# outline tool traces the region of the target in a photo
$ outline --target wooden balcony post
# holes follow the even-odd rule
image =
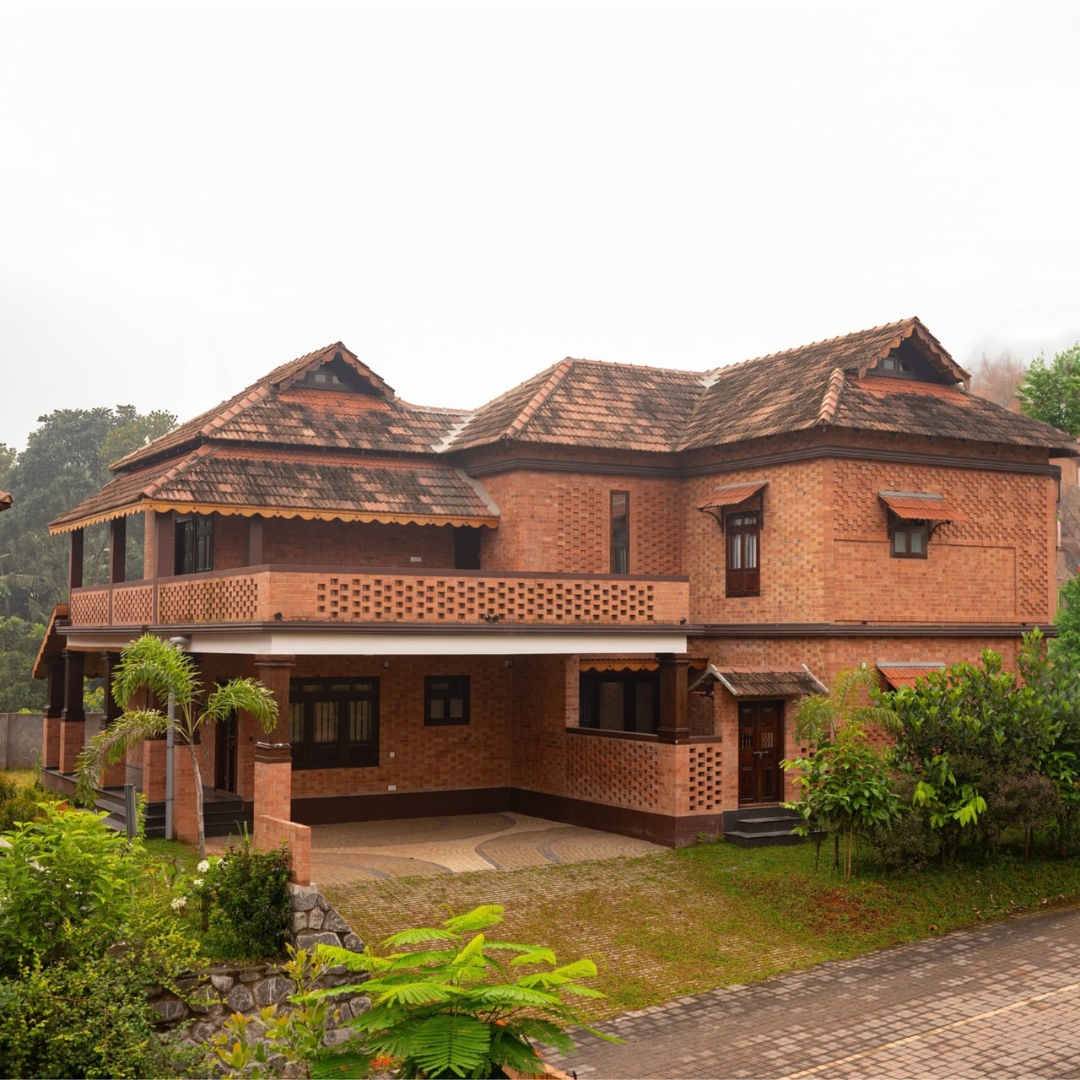
[[[66,774],[74,772],[76,760],[83,747],[85,739],[85,715],[83,705],[85,654],[65,648],[63,655],[65,664],[64,705],[61,713],[59,769]]]
[[[69,555],[69,589],[81,588],[83,583],[84,563],[84,534],[83,529],[79,528],[70,532]]]
[[[50,769],[58,768],[60,761],[60,742],[61,720],[65,698],[65,661],[62,655],[49,659],[47,680],[48,690],[48,703],[43,718],[42,767]]]
[[[660,689],[658,740],[664,742],[682,742],[689,738],[690,732],[687,721],[688,691],[688,657],[671,654],[658,654]]]
[[[114,584],[123,583],[126,579],[126,517],[114,518],[110,523],[110,582]]]
[[[263,548],[264,520],[261,515],[254,515],[247,518],[247,536],[248,542],[247,565],[252,566],[263,565]]]

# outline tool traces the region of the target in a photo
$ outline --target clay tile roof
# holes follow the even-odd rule
[[[119,477],[96,494],[49,524],[54,533],[149,509],[231,513],[346,520],[488,525],[497,524],[499,512],[478,483],[446,460],[408,460],[251,447],[203,445],[185,457]]]
[[[596,446],[651,451],[676,450],[685,421],[702,389],[700,373],[568,358],[477,410],[450,442],[448,449],[459,450],[508,439],[575,446]]]
[[[13,497],[8,493],[0,490],[0,511],[8,509],[13,505]]]
[[[876,666],[881,673],[892,687],[897,688],[904,686],[915,686],[917,679],[925,677],[930,674],[944,670],[946,665],[942,662],[900,662],[878,661]]]
[[[879,493],[879,497],[899,518],[907,520],[926,520],[956,522],[968,521],[967,517],[955,508],[951,501],[938,494],[884,491]]]
[[[813,675],[805,664],[796,668],[768,667],[720,667],[710,664],[702,675],[689,689],[693,689],[698,685],[710,679],[720,683],[735,697],[773,696],[778,697],[802,697],[816,694],[827,693],[827,687]]]
[[[113,471],[122,471],[189,449],[209,439],[347,449],[377,449],[400,452],[429,453],[468,415],[458,410],[421,408],[398,400],[391,387],[339,342],[285,364],[219,406],[203,413],[110,466]],[[366,392],[347,392],[296,386],[297,381],[310,371],[335,360],[352,368]]]

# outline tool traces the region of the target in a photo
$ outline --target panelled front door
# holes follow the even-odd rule
[[[782,794],[781,773],[779,765],[782,756],[783,736],[783,702],[753,702],[741,701],[738,706],[739,726],[739,804],[779,802]]]
[[[237,720],[235,714],[226,720],[220,721],[216,724],[215,765],[215,780],[214,785],[217,790],[235,793],[237,789]]]

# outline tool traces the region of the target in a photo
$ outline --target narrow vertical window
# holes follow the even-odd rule
[[[612,574],[629,574],[629,493],[624,491],[612,491],[611,496],[610,514],[611,526],[610,565]]]
[[[756,596],[760,593],[759,558],[760,524],[758,513],[744,513],[729,515],[726,520],[727,542],[727,556],[726,593],[727,597]]]

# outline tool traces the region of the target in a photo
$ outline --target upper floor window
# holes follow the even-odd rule
[[[611,573],[620,574],[629,574],[629,493],[625,491],[612,491],[610,497],[610,517],[611,527],[610,550],[611,555],[610,564]]]
[[[480,528],[465,526],[460,526],[454,528],[454,569],[481,569],[481,532]]]
[[[928,526],[926,521],[903,520],[893,528],[890,550],[891,557],[898,558],[927,558],[928,534]]]
[[[759,556],[760,552],[760,513],[755,511],[730,514],[726,517],[727,550],[726,593],[727,597],[758,596],[760,592]]]
[[[194,514],[177,517],[175,524],[174,573],[179,575],[210,571],[213,567],[213,520],[211,515]]]

